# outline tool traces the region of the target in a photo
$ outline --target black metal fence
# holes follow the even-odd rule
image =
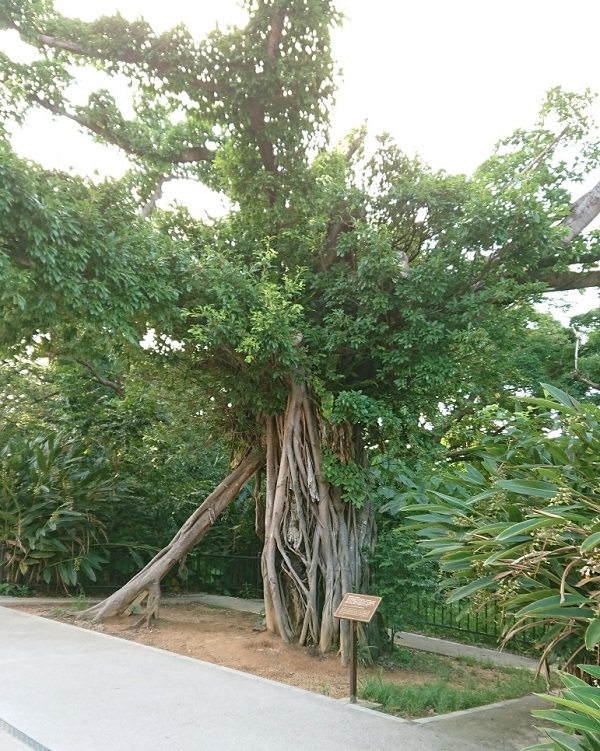
[[[497,643],[500,639],[504,625],[500,611],[495,604],[487,604],[476,610],[465,612],[464,603],[449,604],[430,598],[412,598],[407,599],[402,608],[402,621],[397,630],[419,630],[431,634],[452,636],[458,640]],[[195,552],[188,557],[183,575],[166,579],[165,590],[180,589],[259,599],[263,597],[263,587],[260,556],[236,556],[225,554],[207,554]],[[544,631],[538,628],[522,632],[511,642],[527,647],[538,641]],[[99,589],[107,590],[117,588],[104,585],[86,586],[85,591]],[[0,583],[2,580],[2,560],[0,556]]]
[[[459,640],[480,641],[495,643],[500,641],[506,623],[496,603],[489,603],[471,610],[467,610],[464,602],[450,604],[432,599],[409,598],[405,606],[402,628],[404,630],[416,629],[450,635]],[[531,646],[539,641],[545,630],[538,627],[526,630],[516,635],[510,642],[514,645]]]
[[[263,587],[260,556],[239,556],[195,553],[188,557],[181,581],[183,586],[187,589],[211,593],[250,598],[263,598]]]

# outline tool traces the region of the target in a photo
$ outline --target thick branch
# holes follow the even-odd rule
[[[594,270],[585,272],[568,271],[562,272],[551,272],[540,274],[533,274],[529,277],[535,281],[545,282],[552,291],[564,291],[594,287],[600,286],[600,270]]]
[[[572,375],[573,380],[578,381],[585,384],[594,389],[600,391],[600,384],[599,384],[584,376],[576,370]]]
[[[546,271],[561,260],[559,253],[552,256],[541,259],[537,267],[527,274],[528,280],[543,282],[553,291],[565,291],[600,286],[600,270],[593,270],[584,272],[568,271],[560,272]],[[560,241],[563,249],[568,247],[576,237],[600,215],[600,181],[593,188],[572,204],[569,214],[563,218],[559,226],[565,227],[567,231]],[[491,269],[499,264],[507,249],[505,246],[491,256],[484,271],[471,282],[471,287],[476,289],[482,286],[483,279]],[[584,257],[573,259],[572,263],[593,263],[599,259],[588,254]]]
[[[284,22],[287,15],[286,9],[280,5],[275,11],[272,17],[267,38],[267,53],[269,58],[272,59],[276,58],[278,48],[281,40]]]
[[[562,240],[564,246],[569,245],[600,213],[600,181],[592,189],[578,199],[571,207],[571,211],[561,222],[562,226],[568,228],[568,232]]]

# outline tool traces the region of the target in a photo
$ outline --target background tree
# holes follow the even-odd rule
[[[163,317],[158,330],[185,343],[180,358],[215,404],[214,423],[227,436],[240,463],[157,556],[125,588],[87,614],[96,617],[118,612],[151,593],[148,615],[155,611],[161,577],[187,552],[251,476],[264,467],[263,567],[267,626],[288,641],[294,638],[329,649],[340,627],[332,615],[343,593],[367,587],[366,553],[373,545],[375,529],[367,462],[392,437],[402,446],[419,440],[419,420],[439,414],[439,403],[450,403],[484,375],[488,387],[493,376],[480,355],[482,348],[502,347],[527,320],[530,304],[546,290],[593,286],[599,282],[597,240],[580,234],[600,209],[598,186],[573,203],[568,186],[596,167],[595,135],[586,110],[592,98],[551,91],[535,130],[515,132],[471,178],[436,173],[406,155],[385,135],[368,155],[362,130],[335,149],[327,148],[327,124],[334,89],[329,29],[339,18],[331,2],[300,0],[247,2],[248,25],[215,32],[197,43],[182,26],[157,36],[143,20],[129,22],[118,15],[88,23],[60,16],[49,3],[1,0],[0,23],[39,51],[31,65],[1,59],[5,115],[16,119],[35,106],[72,121],[131,156],[133,169],[124,181],[106,188],[74,185],[87,201],[104,197],[110,228],[101,209],[85,232],[114,239],[110,259],[133,259],[117,290],[111,265],[98,265],[110,292],[100,301],[96,326],[114,298],[119,316],[97,328],[116,332]],[[42,273],[51,268],[56,242],[45,224],[40,245],[33,234],[9,233],[3,263],[28,295],[63,291]],[[163,181],[185,175],[227,195],[232,211],[222,220],[195,222],[182,210],[166,216],[153,210]],[[125,115],[108,88],[93,93],[85,106],[70,103],[72,77],[88,64],[130,85],[133,118]],[[34,195],[35,169],[18,167],[26,195]],[[46,332],[55,312],[41,310],[30,326]],[[10,228],[23,209],[7,203],[0,222]],[[18,300],[6,299],[4,315],[20,320]],[[74,253],[82,244],[71,232],[66,247]],[[38,271],[29,261],[30,247],[39,248]],[[52,204],[39,208],[42,217],[54,216]],[[342,625],[341,651],[347,653],[347,636]],[[86,265],[75,271],[75,279],[86,278]],[[189,311],[185,321],[174,312],[183,306]]]

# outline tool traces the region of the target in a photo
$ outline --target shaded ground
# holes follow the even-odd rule
[[[23,611],[63,621],[201,660],[214,663],[337,698],[347,697],[349,692],[349,669],[341,667],[337,655],[333,652],[322,656],[316,649],[284,644],[280,639],[264,630],[260,616],[248,613],[212,607],[201,603],[179,603],[161,605],[160,617],[152,627],[131,628],[134,618],[122,617],[108,619],[100,624],[90,624],[84,621],[78,621],[64,608],[32,604],[13,606]],[[418,670],[384,661],[370,668],[359,668],[359,681],[370,676],[381,676],[384,680],[398,684],[416,685],[429,681],[435,676],[421,664]],[[476,680],[482,687],[503,681],[503,670],[472,664],[459,664],[448,657],[447,663],[455,671],[447,678],[455,686],[466,680],[471,684]]]

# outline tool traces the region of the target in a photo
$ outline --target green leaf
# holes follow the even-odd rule
[[[556,485],[542,481],[528,480],[499,480],[497,483],[498,486],[506,490],[523,495],[536,497],[551,498],[555,496],[559,489]]]
[[[581,545],[580,549],[582,554],[599,545],[600,545],[600,532],[596,532],[591,535],[587,537]]]
[[[476,580],[456,590],[447,598],[447,602],[450,603],[458,601],[473,594],[478,591],[486,587],[497,579],[494,575],[490,575]]]
[[[558,747],[562,751],[585,751],[584,747],[576,740],[574,736],[565,734],[562,731],[550,729],[545,729],[544,731]]]
[[[600,679],[600,666],[588,664],[582,664],[578,665],[579,669],[597,679]]]
[[[585,731],[596,733],[600,733],[600,720],[583,715],[579,713],[564,710],[554,709],[548,710],[533,710],[532,715],[537,718],[553,722],[564,727],[570,727],[581,732]]]
[[[565,392],[547,383],[541,383],[544,390],[557,400],[562,405],[569,408],[574,408],[578,410],[581,406],[578,402]]]
[[[600,640],[600,618],[595,618],[590,624],[586,630],[585,635],[585,641],[586,649],[592,651],[596,646]]]
[[[589,603],[589,599],[581,595],[566,594],[561,604],[561,596],[557,594],[553,596],[544,598],[536,601],[522,608],[516,613],[516,617],[520,618],[527,615],[536,615],[536,616],[570,618],[574,617],[579,618],[593,618],[595,614],[592,609],[581,607],[574,607],[578,604],[585,605]]]
[[[520,522],[509,527],[497,535],[497,541],[503,541],[508,540],[513,537],[527,533],[536,529],[543,528],[556,525],[560,521],[553,518],[541,517],[543,518],[538,517],[532,520],[531,519]]]

